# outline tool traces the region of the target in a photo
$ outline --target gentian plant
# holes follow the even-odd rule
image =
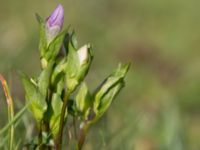
[[[36,17],[39,23],[40,35],[39,49],[41,65],[41,72],[37,78],[30,78],[22,72],[21,74],[22,80],[26,95],[26,100],[27,106],[36,121],[38,132],[38,136],[34,137],[32,142],[26,145],[26,149],[55,149],[57,150],[66,149],[66,145],[62,142],[65,137],[63,133],[66,126],[73,128],[73,134],[71,133],[71,129],[67,129],[69,133],[67,145],[72,149],[76,149],[81,150],[83,146],[86,136],[90,127],[98,121],[104,114],[110,106],[113,100],[124,86],[124,78],[129,68],[129,64],[119,64],[118,68],[105,78],[105,79],[92,93],[88,88],[85,78],[91,65],[93,58],[93,51],[91,45],[87,44],[81,47],[78,46],[74,31],[72,31],[66,29],[62,30],[64,19],[64,10],[60,3],[48,18],[44,19],[37,14]]]

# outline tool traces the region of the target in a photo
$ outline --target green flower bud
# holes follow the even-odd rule
[[[70,91],[76,90],[75,89],[80,82],[84,79],[87,73],[91,63],[92,59],[91,49],[90,45],[86,45],[82,47],[78,50],[76,51],[72,45],[70,44],[69,48],[67,64],[66,70],[66,74],[67,86]]]
[[[64,10],[61,4],[59,4],[49,17],[46,20],[46,35],[47,43],[49,43],[57,36],[60,31],[61,31],[64,20]]]

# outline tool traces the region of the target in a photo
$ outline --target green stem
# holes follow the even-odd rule
[[[70,96],[70,92],[67,92],[64,98],[63,107],[62,105],[61,115],[59,129],[58,136],[56,140],[56,150],[61,150],[62,144],[62,140],[63,130],[65,122],[65,118],[67,103]]]
[[[39,124],[39,128],[38,141],[38,149],[42,150],[41,149],[42,145],[42,120]]]
[[[76,126],[77,128],[76,122],[76,118],[77,117],[73,116],[73,122],[74,134],[75,140],[77,140],[77,133]]]
[[[47,120],[43,119],[39,124],[39,128],[38,141],[38,146],[39,150],[49,149],[49,147],[45,144],[43,142],[43,137],[42,133],[45,132],[45,133],[49,133],[50,129],[49,128],[49,120]],[[54,93],[50,90],[48,91],[47,92],[46,101],[48,105],[47,111],[46,111],[44,115],[48,115],[49,109],[50,107],[49,106],[51,102],[52,97],[52,93]]]

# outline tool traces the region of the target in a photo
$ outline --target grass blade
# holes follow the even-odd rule
[[[23,107],[14,117],[13,120],[12,120],[5,126],[0,130],[0,135],[4,133],[6,131],[13,125],[13,127],[16,122],[23,114],[26,110],[28,106],[29,103]]]
[[[8,121],[11,122],[13,120],[14,116],[14,110],[13,101],[11,96],[10,91],[8,87],[7,83],[3,76],[0,73],[0,81],[2,85],[6,99],[8,110]],[[13,149],[14,133],[14,126],[12,123],[9,130],[9,150],[12,150]]]

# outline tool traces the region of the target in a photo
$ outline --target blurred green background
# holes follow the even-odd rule
[[[86,43],[92,43],[94,47],[94,60],[90,71],[87,80],[91,89],[97,86],[108,74],[112,70],[117,67],[117,62],[133,62],[126,79],[126,86],[114,102],[112,106],[104,117],[97,125],[92,128],[86,142],[85,149],[90,150],[100,149],[107,150],[200,150],[200,144],[200,48],[200,0],[169,0],[165,1],[157,0],[66,0],[59,1],[53,0],[0,0],[0,71],[8,80],[12,90],[12,94],[15,99],[16,107],[20,107],[24,100],[24,92],[17,71],[20,70],[32,76],[38,75],[40,69],[38,47],[38,25],[34,15],[36,12],[46,18],[58,3],[62,3],[65,9],[65,27],[71,25],[75,30],[77,34],[80,46]],[[30,132],[25,132],[24,127],[31,132],[33,127],[30,123],[30,118],[24,118],[23,121],[25,125],[21,125],[20,132],[20,137],[30,137]],[[2,127],[6,120],[6,112],[1,108],[6,104],[1,89],[0,110],[0,126]]]

